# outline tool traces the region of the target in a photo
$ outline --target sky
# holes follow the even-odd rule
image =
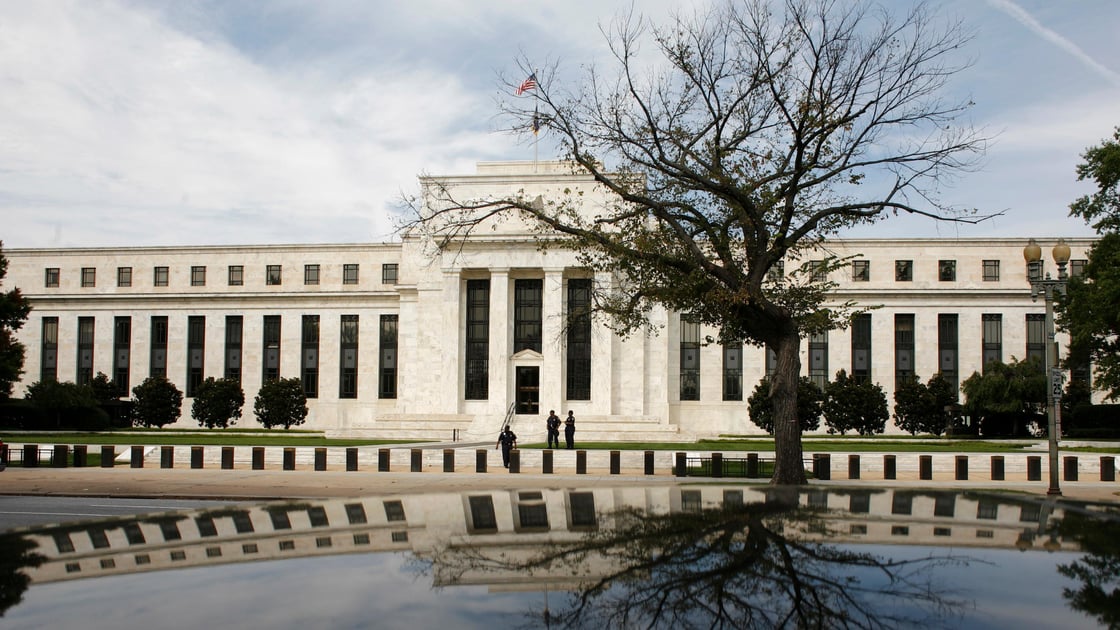
[[[535,150],[525,138],[502,132],[497,103],[522,73],[517,59],[557,60],[568,70],[609,61],[600,27],[631,6],[631,0],[568,0],[558,3],[499,0],[35,0],[0,0],[0,241],[9,248],[384,242],[394,237],[393,213],[423,174],[470,174],[478,161],[533,160]],[[1092,189],[1074,173],[1083,151],[1109,137],[1120,122],[1120,2],[1109,0],[945,0],[932,2],[941,15],[961,20],[976,33],[966,52],[974,63],[951,80],[951,96],[971,98],[970,120],[995,138],[978,169],[943,185],[942,198],[955,205],[1003,215],[977,225],[939,224],[920,218],[890,219],[853,236],[1031,237],[1090,236],[1093,230],[1068,214],[1068,203]],[[656,22],[682,0],[642,0],[636,6]],[[550,141],[543,137],[538,148],[541,160],[558,157]],[[887,4],[902,8],[912,0],[888,0]]]

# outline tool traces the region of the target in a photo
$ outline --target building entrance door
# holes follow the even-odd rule
[[[516,413],[520,415],[535,415],[539,413],[539,367],[533,366],[519,366],[515,368],[516,404]]]

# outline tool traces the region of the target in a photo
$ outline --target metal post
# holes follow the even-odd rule
[[[1059,485],[1058,418],[1060,414],[1059,398],[1054,395],[1055,375],[1057,384],[1061,382],[1061,377],[1057,367],[1057,351],[1055,337],[1055,332],[1052,287],[1047,284],[1044,295],[1045,307],[1045,321],[1047,340],[1045,355],[1046,361],[1045,372],[1047,376],[1048,451],[1049,486],[1047,491],[1048,495],[1062,495]]]

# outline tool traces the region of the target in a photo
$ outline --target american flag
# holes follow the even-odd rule
[[[522,96],[525,92],[536,89],[537,85],[537,81],[534,73],[532,73],[516,88],[515,93],[516,96]]]

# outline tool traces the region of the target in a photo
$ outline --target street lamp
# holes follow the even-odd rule
[[[1068,279],[1066,267],[1070,257],[1070,248],[1061,238],[1052,250],[1052,257],[1058,268],[1058,279],[1052,279],[1049,273],[1042,274],[1043,265],[1041,248],[1033,238],[1023,250],[1028,269],[1028,280],[1031,286],[1031,298],[1036,301],[1041,292],[1045,303],[1045,327],[1046,337],[1045,360],[1045,372],[1048,376],[1047,391],[1048,438],[1049,452],[1049,482],[1048,495],[1060,495],[1058,468],[1058,443],[1060,428],[1060,402],[1062,394],[1063,376],[1058,364],[1058,354],[1055,331],[1053,303],[1055,294],[1065,295]]]

